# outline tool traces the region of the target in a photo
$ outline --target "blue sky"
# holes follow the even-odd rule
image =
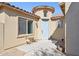
[[[15,6],[23,9],[27,11],[31,12],[32,8],[36,6],[43,5],[51,6],[55,8],[55,13],[54,11],[53,15],[60,14],[62,14],[62,12],[60,8],[60,7],[57,2],[10,2],[10,4],[15,5]]]

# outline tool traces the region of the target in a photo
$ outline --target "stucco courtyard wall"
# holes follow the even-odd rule
[[[4,18],[5,20],[4,16],[5,18],[4,12],[3,14],[0,10],[0,50],[2,50],[3,46],[3,42],[4,36],[3,38],[4,33],[4,29],[3,31],[4,27]]]
[[[3,47],[3,25],[4,24],[0,23],[0,51]]]
[[[25,37],[20,37],[18,36],[18,18],[19,16],[23,17],[24,16],[19,15],[10,11],[9,12],[4,10],[4,11],[1,11],[2,14],[1,16],[2,20],[4,20],[4,29],[1,28],[0,30],[0,34],[3,35],[3,33],[2,33],[3,31],[2,30],[4,30],[4,36],[3,37],[4,39],[0,39],[0,42],[1,42],[0,45],[1,47],[3,47],[3,49],[7,49],[7,48],[13,47],[24,43],[26,42]],[[3,45],[1,45],[1,43],[3,43]],[[0,27],[1,27],[1,24]],[[3,16],[2,16],[3,15]],[[2,17],[3,17],[3,18]],[[1,37],[0,37],[1,38]],[[3,42],[2,42],[3,41]]]
[[[58,28],[57,26],[57,28],[52,36],[52,38],[55,38],[57,40],[61,39],[65,39],[65,19],[62,19],[63,23],[61,28]],[[52,26],[53,26],[53,25],[52,24]]]
[[[38,22],[38,29],[36,38],[41,39],[43,39],[43,35],[41,25],[42,22],[48,22],[48,26],[50,27],[47,28],[49,32],[48,35],[49,38],[54,32],[57,28],[57,25],[58,21],[52,21],[51,19],[52,15],[53,17],[52,12],[48,11],[47,13],[47,17],[44,17],[44,13],[43,10],[39,10],[35,12],[35,14],[41,17]],[[48,19],[48,21],[44,21],[41,19]],[[45,30],[46,30],[46,29],[45,28]]]
[[[66,45],[66,54],[71,55],[79,55],[79,3],[77,2],[72,2],[67,13],[66,14],[65,18],[66,20],[66,43],[65,41]]]
[[[18,45],[24,43],[25,41],[24,40],[26,39],[21,38],[20,40],[18,37],[18,16],[16,14],[12,15],[14,14],[9,12],[7,13],[5,19],[6,17],[6,19],[5,23],[6,21],[5,26],[5,36],[4,45],[4,49]]]

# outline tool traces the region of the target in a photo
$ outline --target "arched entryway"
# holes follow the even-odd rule
[[[41,22],[41,29],[42,35],[42,39],[46,39],[44,40],[48,39],[49,35],[49,24],[48,19],[42,19]]]

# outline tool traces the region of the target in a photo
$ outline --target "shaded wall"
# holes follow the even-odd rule
[[[79,55],[79,2],[72,2],[67,13],[66,14],[65,18],[66,20],[66,54],[71,55]]]
[[[55,30],[53,36],[52,34],[52,38],[55,38],[56,40],[63,39],[61,38],[65,39],[65,19],[63,19],[63,23],[61,28],[56,27],[58,28]]]

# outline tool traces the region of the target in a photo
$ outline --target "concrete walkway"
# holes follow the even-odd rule
[[[22,56],[26,54],[26,53],[22,51],[15,48],[10,48],[12,49],[5,50],[5,51],[0,53],[0,56]]]
[[[53,43],[51,42],[53,41],[47,40],[40,40],[40,41],[30,44],[27,45],[27,44],[17,47],[17,49],[22,51],[26,52],[25,56],[64,56],[64,54],[57,50],[56,51],[57,46]]]
[[[57,50],[56,49],[56,45],[55,45],[53,41],[53,43],[49,40],[40,40],[40,41],[29,44],[25,44],[11,49],[9,49],[5,51],[0,54],[2,56],[64,56],[64,54]]]

